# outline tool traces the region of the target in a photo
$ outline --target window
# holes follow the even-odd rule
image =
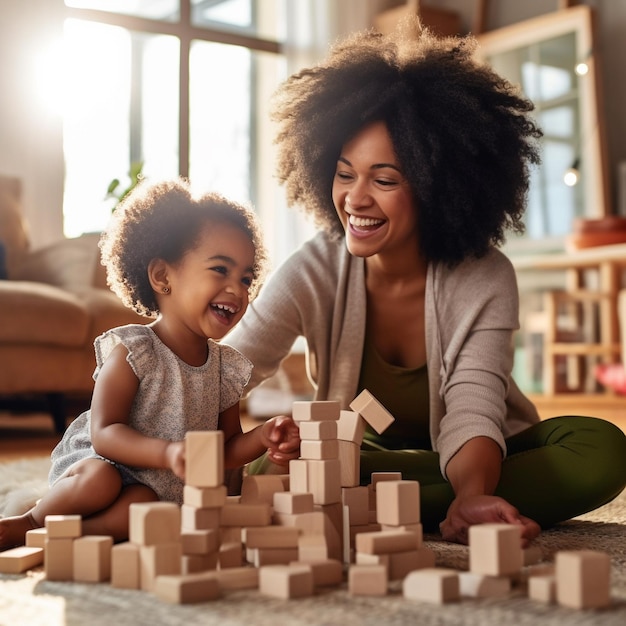
[[[281,43],[284,38],[285,0],[66,0],[66,18],[64,28],[65,71],[64,146],[66,174],[64,196],[64,231],[70,237],[105,228],[116,198],[104,198],[111,179],[119,178],[123,186],[132,163],[143,162],[143,176],[156,179],[180,175],[189,176],[195,187],[219,191],[237,200],[257,206],[276,206],[278,192],[272,176],[271,135],[266,107],[270,95],[287,73]]]

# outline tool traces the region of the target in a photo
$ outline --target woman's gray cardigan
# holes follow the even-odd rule
[[[428,268],[425,303],[425,331],[430,400],[430,435],[433,449],[439,453],[442,473],[451,457],[469,440],[479,435],[495,440],[506,455],[505,437],[520,431],[539,420],[535,407],[522,393],[511,378],[513,359],[513,332],[518,329],[518,294],[515,273],[510,261],[498,250],[492,249],[485,257],[465,261],[452,269],[442,264],[430,264]],[[321,232],[294,253],[274,274],[249,307],[241,322],[223,341],[236,348],[252,361],[254,368],[248,391],[273,374],[298,337],[303,335],[307,344],[307,366],[319,400],[338,400],[345,410],[357,394],[365,332],[366,314],[365,261],[348,253],[343,241],[333,241]]]

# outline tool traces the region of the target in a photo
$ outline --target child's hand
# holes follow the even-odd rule
[[[271,461],[279,465],[287,466],[290,460],[298,458],[300,453],[300,443],[299,428],[292,418],[284,415],[268,419],[262,426],[261,432],[263,443],[267,448],[268,452],[268,456]]]
[[[183,481],[185,478],[185,444],[183,440],[178,442],[171,442],[167,444],[165,455],[166,453],[166,459],[167,467],[178,477]]]

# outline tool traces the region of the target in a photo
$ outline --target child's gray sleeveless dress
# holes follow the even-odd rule
[[[206,363],[198,367],[190,366],[178,358],[169,348],[164,345],[149,326],[133,324],[108,330],[94,341],[97,365],[93,376],[96,380],[102,365],[115,346],[121,343],[128,349],[127,360],[140,382],[128,425],[147,436],[174,441],[182,441],[188,430],[217,430],[219,414],[239,401],[252,370],[252,363],[232,347],[208,340],[209,352]],[[101,458],[91,446],[90,427],[90,409],[71,423],[60,442],[53,451],[49,483],[53,483],[77,461],[87,458]],[[150,486],[160,499],[181,504],[184,483],[169,470],[141,469],[115,464],[120,470],[125,485],[138,482]]]

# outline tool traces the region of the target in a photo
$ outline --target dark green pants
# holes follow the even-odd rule
[[[588,417],[566,416],[545,420],[507,439],[507,456],[503,462],[500,481],[495,493],[517,507],[522,514],[536,521],[544,528],[602,506],[616,497],[626,487],[626,436],[618,427],[604,420]],[[400,471],[404,480],[416,480],[420,482],[422,522],[426,531],[436,531],[454,497],[450,484],[442,477],[439,467],[439,454],[423,450],[361,450],[361,484],[369,484],[371,472],[380,471]]]

